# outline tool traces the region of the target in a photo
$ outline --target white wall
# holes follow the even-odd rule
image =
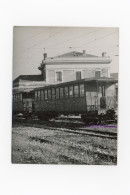
[[[95,77],[95,71],[101,71],[101,77],[106,76],[106,77],[109,76],[109,66],[105,64],[78,64],[60,64],[58,65],[47,65],[46,68],[46,79],[47,83],[51,84],[56,83],[56,73],[57,71],[61,71],[62,73],[62,82],[66,82],[76,80],[76,71],[81,71],[81,75],[82,79],[85,78]]]

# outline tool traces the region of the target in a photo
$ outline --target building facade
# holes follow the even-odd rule
[[[44,54],[44,59],[41,64],[38,68],[41,72],[42,77],[43,75],[43,80],[47,82],[48,84],[52,84],[56,83],[65,82],[76,80],[85,79],[83,78],[98,77],[96,78],[103,77],[110,77],[110,73],[109,72],[111,59],[108,57],[107,57],[105,52],[103,52],[101,56],[96,56],[88,54],[87,54],[85,50],[84,49],[82,53],[80,52],[73,51],[59,56],[48,58],[47,59],[47,54]]]

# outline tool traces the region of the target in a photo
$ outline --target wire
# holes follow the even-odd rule
[[[88,33],[84,33],[78,36],[74,37],[70,39],[68,39],[64,41],[62,41],[58,43],[52,44],[54,45],[48,45],[46,48],[50,47],[51,46],[51,47],[55,45],[59,45],[59,44],[73,40],[77,39],[75,38],[83,37],[84,35],[88,35],[93,33],[96,32],[103,30],[101,28],[100,30],[94,31]]]
[[[55,32],[52,36],[51,34],[51,37],[49,37],[46,39],[37,43],[33,45],[29,48],[24,49],[23,52],[21,52],[15,55],[14,57],[16,57],[22,53],[26,52],[26,50],[32,49],[34,47],[44,42],[45,41],[49,40],[50,39],[58,34],[59,34],[64,31],[68,29],[63,30],[65,29],[62,30],[58,32],[56,34]]]
[[[25,43],[24,42],[29,40],[33,38],[34,37],[46,32],[48,29],[44,30],[43,30],[36,34],[31,36],[30,37],[23,40],[19,42],[14,43],[16,44],[16,45],[21,43]]]
[[[79,46],[78,46],[74,48],[79,48],[84,45],[90,44],[95,41],[102,39],[115,33],[119,31],[115,31],[115,32],[110,33],[104,36],[97,38],[95,39],[97,40],[93,40]],[[64,51],[64,53],[70,51],[68,49]],[[61,31],[59,32],[54,34],[53,36],[54,36],[59,33],[61,33]],[[59,51],[57,55],[59,55],[63,54],[63,50],[62,53],[59,54]],[[92,31],[91,33],[93,33]],[[74,37],[73,39],[75,39]],[[62,31],[63,31],[63,30],[62,29]],[[99,31],[99,30],[98,29],[98,31]],[[88,35],[88,34],[87,33],[87,35]],[[81,35],[80,34],[80,36],[81,36]],[[78,37],[79,37],[79,36],[78,35]],[[49,38],[48,37],[48,39],[49,39]],[[65,41],[64,40],[64,42],[65,42]],[[72,47],[71,46],[71,48],[72,48]]]
[[[95,40],[95,39],[84,44],[80,44],[82,45],[76,47],[76,48],[80,48],[82,46],[89,44],[93,42],[104,38],[108,36],[110,36],[115,33],[119,31],[114,31],[116,32],[113,32],[104,36],[100,37]]]

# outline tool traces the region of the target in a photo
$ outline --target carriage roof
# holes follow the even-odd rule
[[[32,91],[34,91],[42,89],[46,89],[56,87],[68,86],[76,84],[86,83],[90,84],[90,83],[94,85],[101,84],[101,85],[103,84],[107,86],[108,87],[118,82],[118,80],[111,78],[101,77],[103,78],[97,78],[93,77],[95,78],[87,78],[79,80],[72,81],[60,83],[47,85],[47,86],[36,88]]]

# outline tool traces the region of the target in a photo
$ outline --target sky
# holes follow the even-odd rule
[[[13,80],[20,75],[40,74],[38,68],[43,58],[43,53],[46,52],[48,57],[51,57],[63,54],[69,52],[73,51],[77,51],[81,52],[86,49],[86,53],[94,55],[101,56],[102,52],[107,52],[107,56],[109,56],[112,60],[110,67],[110,73],[118,72],[119,56],[119,29],[111,27],[105,28],[107,27],[21,27],[17,26],[19,27],[14,27],[13,32]]]

